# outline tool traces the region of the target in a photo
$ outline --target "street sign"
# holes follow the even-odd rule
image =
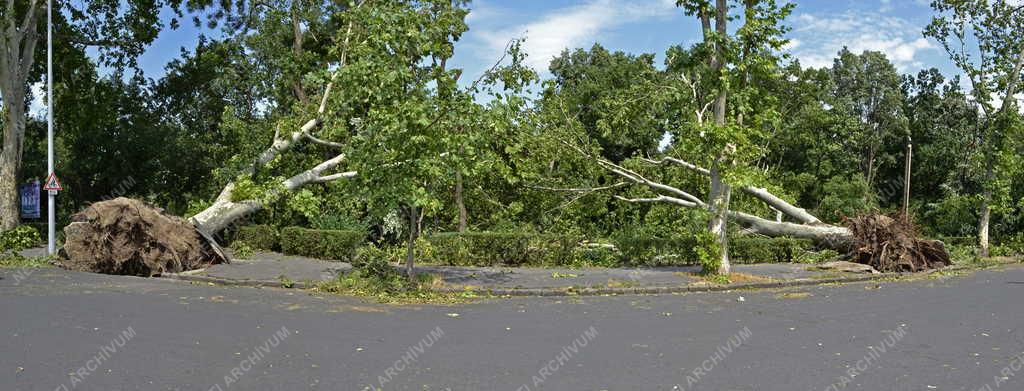
[[[50,191],[58,191],[63,190],[61,185],[55,173],[51,172],[49,176],[43,189]]]
[[[19,185],[21,204],[21,218],[28,219],[36,219],[40,218],[40,188],[39,183],[37,180],[30,183]]]

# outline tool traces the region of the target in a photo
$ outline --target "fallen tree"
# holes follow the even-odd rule
[[[846,226],[826,224],[803,208],[793,205],[763,188],[751,186],[737,188],[789,218],[794,222],[768,219],[731,209],[727,210],[728,217],[745,227],[753,233],[773,237],[789,237],[811,239],[819,246],[850,255],[857,262],[870,265],[880,271],[891,272],[918,271],[950,265],[949,255],[941,241],[920,239],[912,224],[905,219],[879,215],[862,216],[846,220]],[[664,203],[686,208],[709,208],[708,204],[700,198],[679,188],[649,179],[640,173],[605,159],[593,158],[599,166],[623,179],[624,183],[644,186],[656,194],[652,197],[634,198],[615,195],[616,199],[633,203]],[[711,171],[692,163],[676,158],[666,157],[658,160],[640,159],[643,163],[654,166],[670,165],[684,168],[702,176],[711,177]],[[597,189],[572,189],[586,191]]]
[[[65,244],[61,251],[62,256],[61,265],[67,269],[109,274],[134,275],[147,277],[196,269],[228,261],[215,245],[211,245],[192,225],[183,219],[169,214],[160,209],[134,199],[117,198],[112,200],[99,202],[72,216],[72,223],[65,228]]]
[[[66,239],[63,252],[64,266],[70,269],[103,273],[151,276],[169,272],[182,272],[230,260],[224,255],[214,237],[229,227],[289,193],[311,184],[330,182],[355,177],[356,171],[335,172],[345,160],[346,154],[339,152],[333,156],[305,170],[280,181],[256,198],[238,199],[235,193],[237,179],[227,183],[210,206],[187,220],[167,214],[163,210],[136,200],[124,198],[97,203],[72,217],[72,223],[64,229]],[[314,132],[323,126],[330,96],[339,75],[346,62],[347,52],[342,51],[338,67],[332,72],[314,116],[297,129],[284,135],[276,131],[270,146],[236,174],[235,178],[251,177],[258,170],[304,141],[339,150],[347,145],[317,138]],[[351,22],[345,40],[345,48],[352,31]]]
[[[453,107],[462,102],[471,105],[472,99],[465,93],[455,93],[458,71],[445,70],[444,61],[451,56],[451,45],[466,29],[463,19],[467,11],[458,3],[383,2],[365,0],[352,4],[331,6],[321,15],[332,26],[338,19],[347,21],[347,29],[330,30],[334,39],[327,52],[337,58],[317,65],[323,72],[307,75],[309,80],[323,80],[321,99],[306,103],[303,83],[293,84],[299,108],[286,111],[282,117],[268,116],[278,122],[270,146],[258,152],[252,161],[232,170],[226,183],[210,206],[191,217],[173,223],[202,237],[209,248],[217,249],[214,236],[254,213],[307,186],[355,178],[358,170],[363,183],[356,184],[363,197],[376,197],[381,205],[394,208],[406,207],[415,210],[423,200],[418,199],[420,185],[413,182],[421,177],[421,168],[428,159],[435,168],[443,165],[450,149],[443,141],[442,118],[458,115]],[[145,236],[125,236],[123,224],[93,226],[95,235],[69,235],[72,241],[87,240],[91,237],[137,237],[141,242],[123,244],[145,247]],[[112,256],[98,246],[93,258],[99,263]],[[303,29],[294,28],[295,39],[300,39]],[[93,220],[111,220],[117,216],[99,216]],[[184,262],[185,269],[204,262]],[[296,119],[293,113],[312,113]],[[285,101],[277,104],[290,106],[297,102]],[[249,34],[244,26],[236,34]],[[111,207],[108,213],[122,213]],[[390,186],[401,181],[405,186]],[[113,272],[110,268],[93,268]]]

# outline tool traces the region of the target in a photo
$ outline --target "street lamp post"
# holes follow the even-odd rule
[[[54,103],[52,63],[53,59],[52,30],[52,0],[48,0],[47,5],[47,100],[48,106],[47,111],[48,115],[47,134],[47,162],[48,176],[53,175],[54,171],[54,130],[53,126],[54,120]],[[56,191],[50,190],[48,193],[48,254],[52,255],[56,253],[55,234],[55,209]]]

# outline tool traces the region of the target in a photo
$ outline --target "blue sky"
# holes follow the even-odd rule
[[[693,44],[699,37],[698,22],[674,6],[674,0],[475,0],[468,21],[470,29],[457,44],[453,64],[464,69],[473,80],[497,59],[508,40],[525,35],[529,63],[546,75],[547,62],[565,48],[588,47],[597,42],[610,49],[636,53],[657,53],[659,64],[666,48],[675,44]],[[829,66],[838,51],[845,45],[855,51],[874,50],[885,52],[902,73],[916,73],[919,69],[936,66],[949,76],[954,70],[941,48],[934,42],[924,38],[921,33],[933,14],[926,0],[815,0],[811,1],[793,1],[798,5],[786,23],[792,27],[790,52],[806,66]],[[181,47],[194,48],[200,31],[186,21],[181,29],[164,31],[139,61],[147,77],[158,78],[163,75],[165,63],[179,56]]]

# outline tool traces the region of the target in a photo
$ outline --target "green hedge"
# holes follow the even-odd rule
[[[275,250],[279,249],[279,234],[275,227],[264,225],[251,225],[240,227],[234,235],[233,242],[235,244],[244,243],[255,249],[268,250]]]
[[[693,237],[662,238],[643,236],[620,235],[613,240],[623,255],[623,263],[627,265],[640,266],[677,266],[697,264],[699,259],[694,250],[697,241]],[[729,244],[730,260],[734,264],[779,263],[800,262],[809,257],[814,247],[813,241],[805,239],[755,237],[731,235]]]
[[[366,233],[361,231],[341,230],[316,230],[297,227],[288,227],[281,230],[280,237],[280,244],[283,254],[296,255],[323,259],[351,261],[355,254],[356,249],[366,241]]]
[[[570,236],[521,233],[482,232],[440,233],[426,237],[430,246],[426,259],[437,263],[456,266],[609,266],[677,266],[697,264],[698,258],[694,250],[696,239],[686,237],[660,238],[643,235],[620,235],[612,241],[618,251],[604,249],[579,247],[579,239]],[[730,240],[730,259],[736,264],[803,262],[812,259],[814,246],[811,240],[804,239],[733,236]]]
[[[520,266],[560,265],[572,262],[578,239],[570,236],[527,233],[485,232],[450,232],[431,235],[427,237],[431,248],[429,259],[439,263],[456,266],[493,266],[497,265]]]
[[[747,237],[730,238],[730,260],[736,264],[755,263],[784,263],[799,262],[807,258],[814,246],[813,241],[806,239],[782,238]]]
[[[631,266],[645,266],[649,267],[660,266],[671,266],[692,265],[698,263],[698,258],[694,250],[696,243],[695,238],[662,238],[645,235],[618,235],[612,240],[623,256],[622,263]]]

